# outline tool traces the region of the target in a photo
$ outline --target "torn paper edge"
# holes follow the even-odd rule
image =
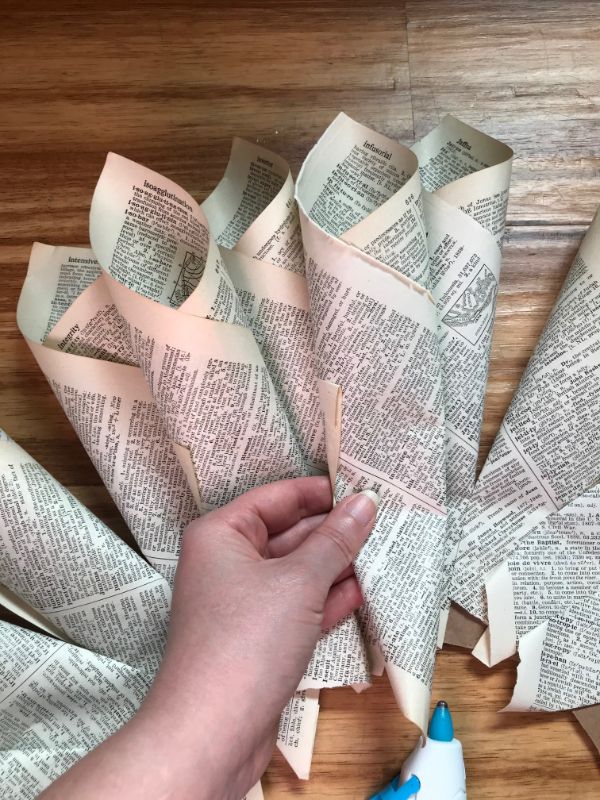
[[[500,712],[530,711],[535,703],[539,686],[541,671],[541,659],[548,626],[547,620],[520,638],[518,649],[520,660],[517,670],[517,678],[510,703]]]
[[[203,510],[199,487],[193,460],[189,449],[186,447],[175,442],[171,443],[182,468],[199,511]]]
[[[341,446],[341,425],[343,394],[342,386],[318,378],[317,382],[321,408],[324,420],[325,442],[329,476],[333,493],[334,493]]]

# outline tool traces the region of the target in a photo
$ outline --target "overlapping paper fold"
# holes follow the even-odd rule
[[[600,494],[598,488],[598,376],[600,372],[600,340],[597,311],[600,287],[600,218],[597,214],[583,241],[489,455],[474,492],[462,511],[464,529],[455,564],[452,595],[464,608],[490,625],[473,652],[490,666],[519,651],[521,661],[515,693],[508,710],[559,710],[595,704],[600,700],[598,651],[598,592],[600,573]]]
[[[362,488],[376,488],[383,498],[377,526],[355,564],[367,603],[359,618],[350,616],[321,639],[297,693],[282,716],[279,745],[298,775],[307,778],[316,726],[319,688],[352,684],[358,691],[385,668],[402,711],[423,730],[426,723],[435,653],[447,609],[447,567],[461,534],[456,509],[472,491],[499,269],[511,156],[509,148],[450,117],[410,150],[340,114],[309,154],[295,189],[286,163],[265,149],[236,139],[224,178],[202,206],[171,180],[111,153],[96,188],[90,216],[91,250],[35,245],[19,308],[19,326],[148,561],[167,584],[172,582],[182,528],[195,515],[223,504],[249,487],[281,478],[329,470],[337,497]]]

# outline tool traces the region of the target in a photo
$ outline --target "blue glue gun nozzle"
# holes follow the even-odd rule
[[[430,721],[428,732],[428,737],[433,740],[443,742],[451,742],[454,737],[454,732],[452,719],[448,705],[444,700],[437,703]]]

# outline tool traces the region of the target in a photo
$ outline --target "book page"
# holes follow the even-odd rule
[[[135,713],[148,689],[148,679],[144,672],[104,656],[0,621],[0,734],[3,744],[0,754],[0,786],[12,798],[31,800],[88,752],[121,727]]]
[[[308,288],[304,274],[295,273],[264,261],[258,261],[233,250],[222,250],[222,254],[245,315],[274,384],[306,462],[312,467],[323,471],[326,460],[323,426],[314,363],[314,341],[309,312]]]
[[[419,172],[424,188],[424,208],[430,264],[430,287],[436,303],[440,357],[443,378],[446,433],[447,529],[447,564],[452,564],[462,532],[461,505],[474,488],[501,261],[501,246],[504,229],[513,151],[507,146],[450,116],[411,148],[419,159]],[[440,618],[438,645],[442,646],[451,609],[448,601]]]
[[[5,439],[0,442],[0,581],[60,630],[73,642],[153,674],[157,670],[163,651],[171,593],[166,581],[118,537],[84,507],[15,442]],[[52,577],[48,578],[48,564],[52,564]]]
[[[234,138],[230,156],[223,178],[202,204],[201,208],[206,215],[212,235],[221,246],[300,274],[304,274],[304,259],[299,218],[294,195],[294,187],[288,164],[276,154],[259,145]]]
[[[122,315],[130,325],[133,349],[164,422],[170,439],[190,451],[204,511],[222,505],[248,489],[274,480],[308,474],[301,450],[252,333],[248,328],[199,317],[162,306],[129,290],[108,277],[111,293]]]
[[[419,171],[424,188],[424,208],[430,264],[430,286],[436,305],[446,413],[447,483],[447,502],[450,507],[449,558],[461,532],[456,506],[471,492],[474,483],[501,260],[500,246],[504,230],[511,167],[512,151],[507,146],[452,117],[446,117],[439,126],[412,147],[419,160]]]
[[[453,117],[448,114],[439,125],[411,148],[418,158],[421,181],[425,190],[436,195],[450,205],[458,208],[491,233],[499,246],[503,237],[513,152],[508,146]]]
[[[90,213],[90,241],[96,258],[109,275],[134,291],[170,308],[178,308],[188,299],[188,311],[224,321],[243,322],[237,304],[235,291],[223,267],[216,242],[210,234],[205,214],[189,194],[167,178],[123,157],[110,153],[95,190]]]
[[[520,638],[518,651],[520,658],[517,679],[512,699],[504,711],[554,711],[578,708],[597,704],[599,700],[600,670],[600,659],[598,653],[598,641],[600,634],[600,598],[596,594],[586,598],[584,602],[567,607]]]
[[[338,115],[322,136],[305,161],[301,173],[303,207],[306,214],[327,233],[340,238],[420,283],[426,286],[428,271],[428,258],[417,160],[408,148],[356,122],[343,113]]]
[[[490,667],[518,651],[521,657],[517,683],[512,701],[506,710],[564,710],[599,702],[600,661],[597,656],[597,638],[594,632],[595,620],[589,625],[600,599],[600,488],[595,486],[557,512],[550,515],[523,537],[509,559],[494,570],[485,581],[489,626],[473,653]]]
[[[17,310],[18,324],[29,339],[61,352],[74,354],[96,359],[127,364],[136,364],[126,323],[118,312],[102,277],[102,271],[91,250],[71,247],[56,247],[36,242],[32,247],[26,278],[21,291]],[[79,275],[76,266],[83,263],[86,267],[83,276]]]
[[[286,706],[281,716],[277,736],[277,747],[284,756],[299,779],[307,780],[309,776],[319,711],[319,690],[312,689],[297,692]]]
[[[583,242],[501,427],[473,494],[462,508],[464,530],[454,568],[452,598],[480,619],[486,619],[484,584],[490,571],[511,556],[521,540],[531,529],[578,497],[597,483],[600,440],[600,420],[596,377],[600,363],[600,337],[597,324],[597,308],[600,295],[600,217],[596,216]]]
[[[107,309],[112,318],[117,313],[102,278],[97,279],[80,294],[42,341],[47,325],[45,317],[46,297],[57,284],[56,277],[65,255],[64,248],[34,246],[29,271],[19,302],[17,322],[42,370],[145,556],[157,571],[171,582],[174,576],[181,534],[185,526],[198,515],[198,508],[140,368],[114,362],[127,351],[129,360],[134,359],[128,329],[124,321],[112,331],[99,350],[90,340],[96,341],[96,333],[90,320],[98,320]],[[80,250],[71,248],[68,252],[76,259]],[[86,357],[93,349],[95,357]]]
[[[409,180],[413,156],[398,145],[394,151],[385,148],[381,139],[365,138],[364,130],[357,131],[349,155],[343,145],[345,129],[354,127],[351,119],[338,117],[309,155],[299,176],[297,190],[305,249],[318,378],[342,388],[340,455],[336,479],[336,497],[365,488],[377,489],[382,499],[375,529],[354,564],[366,601],[362,616],[363,631],[370,647],[382,651],[390,680],[403,713],[423,729],[426,723],[440,609],[445,540],[444,473],[444,424],[434,302],[426,290],[392,267],[384,265],[337,237],[349,223],[368,225],[372,209],[389,198]],[[380,176],[388,196],[372,191],[371,174]],[[422,552],[423,559],[406,559],[406,552]],[[406,589],[409,584],[417,588],[414,596]],[[361,636],[356,625],[357,651]],[[376,160],[370,172],[369,159]]]
[[[450,563],[461,529],[457,504],[471,492],[474,482],[501,255],[497,242],[503,230],[512,151],[504,145],[454,119],[445,119],[439,127],[412,148],[413,152],[340,114],[324,134],[304,165],[301,177],[306,205],[316,206],[310,213],[323,228],[373,255],[383,263],[432,290],[436,308],[446,416],[447,502],[449,506],[447,558]],[[504,199],[494,213],[494,236],[485,226],[482,187],[487,187],[488,195]],[[438,154],[453,136],[459,142],[458,157]],[[404,177],[392,186],[381,175],[400,168]],[[345,231],[342,222],[346,214],[353,214],[353,226]],[[440,640],[445,627],[446,613],[440,618]],[[421,192],[421,179],[425,176],[428,192]],[[476,154],[476,159],[459,156],[463,152]],[[327,203],[327,214],[319,217],[323,205]]]

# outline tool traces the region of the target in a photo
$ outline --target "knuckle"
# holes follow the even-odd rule
[[[347,564],[352,562],[354,555],[354,551],[352,545],[351,538],[353,520],[350,520],[350,524],[346,524],[342,526],[333,525],[329,523],[325,522],[317,529],[316,533],[328,539],[330,543],[334,545],[340,555],[340,560]]]

